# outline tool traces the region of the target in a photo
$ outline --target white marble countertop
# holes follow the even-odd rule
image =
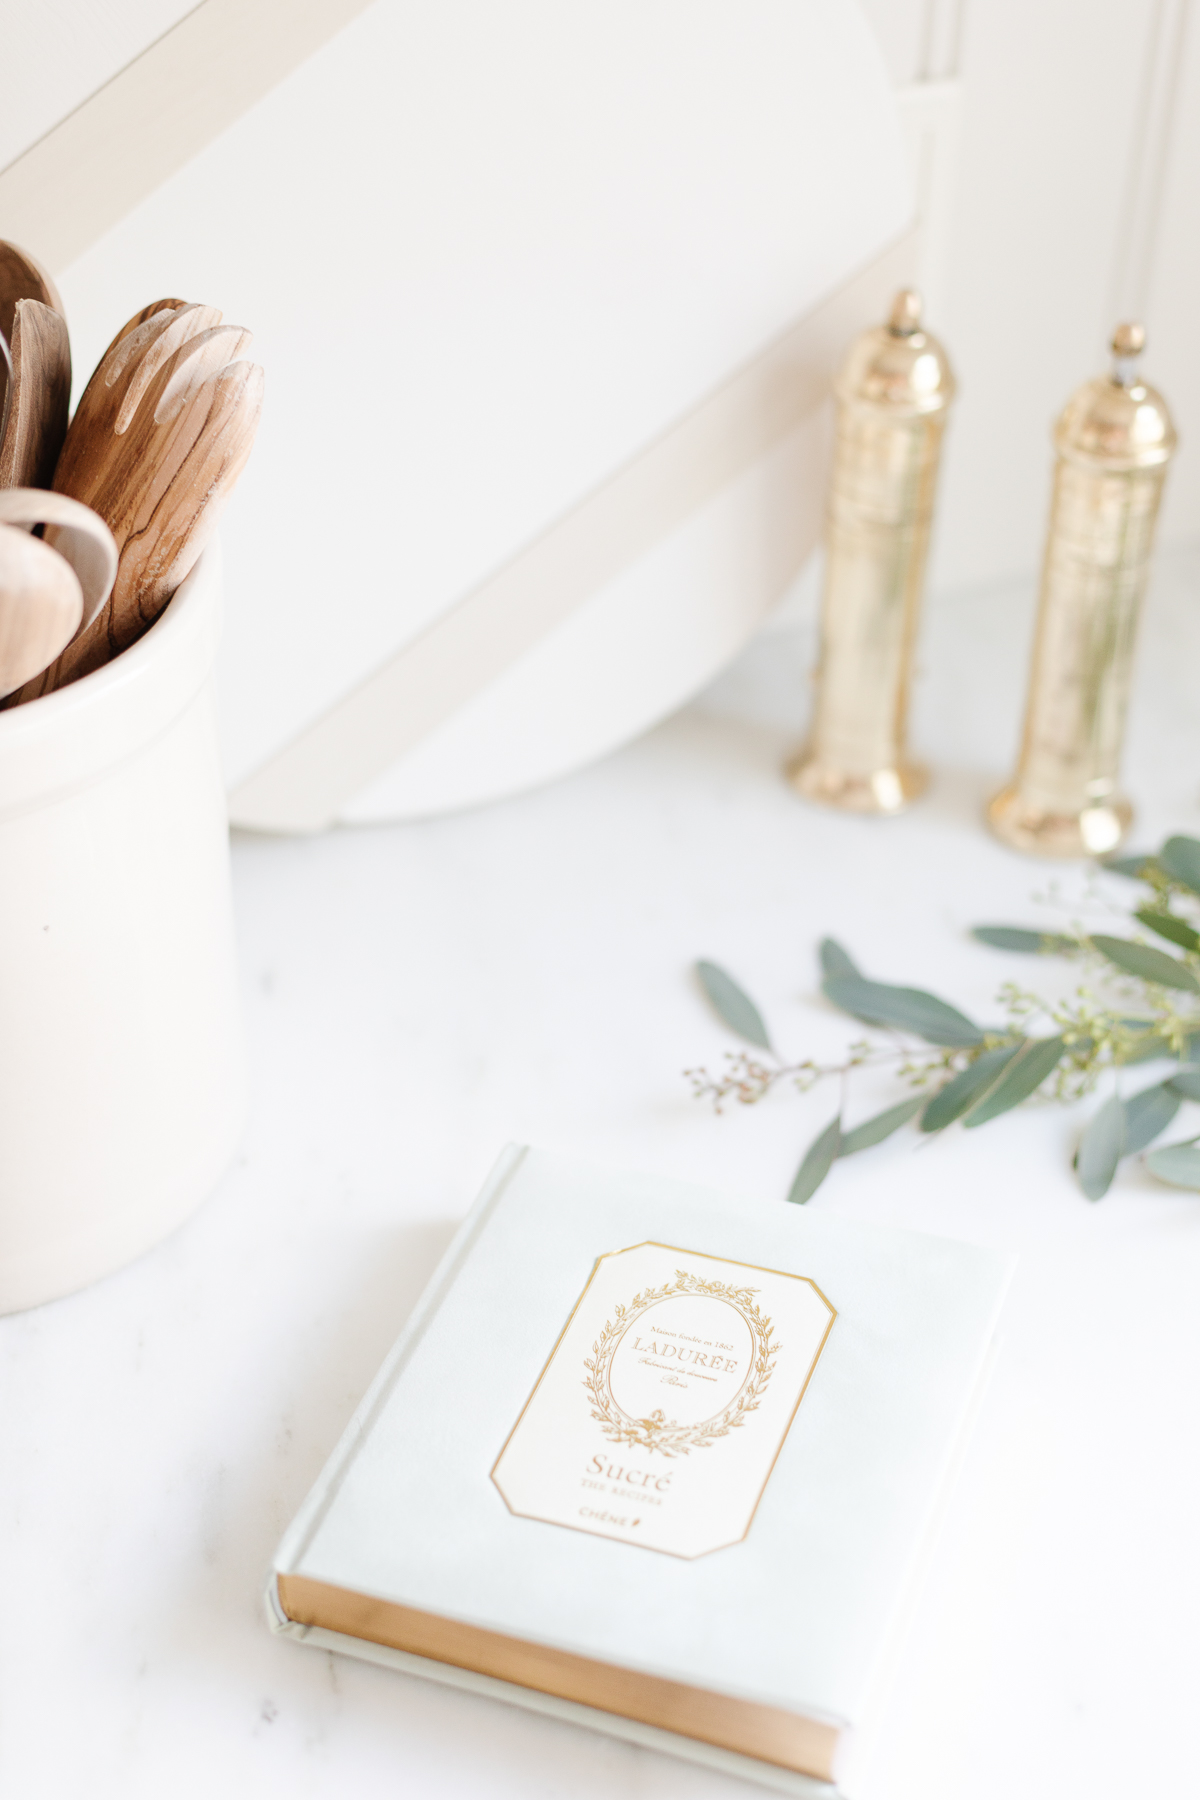
[[[495,1703],[272,1639],[262,1622],[261,1583],[272,1551],[503,1142],[516,1138],[742,1191],[783,1195],[803,1147],[832,1108],[823,1093],[715,1117],[690,1099],[682,1068],[719,1059],[729,1040],[698,999],[687,970],[698,954],[724,961],[759,999],[783,1045],[802,1053],[845,1043],[848,1027],[815,997],[814,942],[831,929],[880,977],[922,983],[979,1012],[1016,967],[964,938],[970,922],[1028,918],[1049,874],[986,839],[977,812],[1011,756],[1029,597],[1014,590],[933,609],[917,725],[940,770],[931,796],[902,821],[868,824],[803,808],[777,776],[807,649],[802,637],[766,639],[706,700],[636,745],[552,789],[461,818],[298,841],[238,840],[233,861],[257,1104],[244,1155],[205,1208],[157,1251],[91,1291],[0,1323],[0,1712],[0,1791],[16,1800],[333,1796],[386,1800],[730,1800],[758,1789]],[[1041,1107],[919,1150],[904,1137],[839,1167],[813,1204],[1015,1250],[1020,1258],[998,1368],[940,1544],[882,1730],[878,1800],[1104,1800],[1194,1791],[1200,1556],[1196,1391],[1200,1354],[1200,1199],[1160,1188],[1135,1167],[1098,1206],[1082,1199],[1068,1171],[1079,1115]],[[1200,827],[1197,565],[1182,561],[1161,570],[1131,735],[1128,786],[1143,805],[1138,841]]]

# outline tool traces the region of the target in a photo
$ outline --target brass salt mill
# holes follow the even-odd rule
[[[1137,364],[1146,336],[1139,324],[1121,324],[1112,338],[1112,375],[1087,382],[1072,396],[1053,430],[1057,461],[1021,752],[1015,777],[986,810],[995,835],[1018,849],[1047,856],[1078,857],[1104,855],[1116,847],[1131,824],[1132,808],[1116,791],[1138,617],[1150,565],[1155,526],[1169,459],[1178,439],[1163,397],[1143,382]]]
[[[837,427],[827,519],[827,559],[813,726],[807,746],[786,768],[790,781],[804,797],[864,813],[895,813],[922,791],[928,777],[906,755],[906,729],[912,658],[921,601],[943,430],[956,384],[944,349],[922,326],[920,296],[908,288],[897,293],[887,325],[867,330],[853,343],[836,382]]]

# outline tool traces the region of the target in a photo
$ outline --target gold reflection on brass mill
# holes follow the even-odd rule
[[[861,813],[894,813],[924,788],[927,775],[906,758],[906,728],[912,657],[920,607],[943,429],[956,384],[944,350],[921,325],[921,300],[915,292],[903,289],[896,297],[888,324],[864,332],[852,346],[837,380],[837,428],[827,520],[827,562],[812,733],[805,749],[787,767],[788,778],[803,796]]]
[[[1056,858],[1103,855],[1116,848],[1129,826],[1133,811],[1116,790],[1138,616],[1149,570],[1156,521],[1168,462],[1178,440],[1165,400],[1143,382],[1136,363],[1146,337],[1140,324],[1122,324],[1114,333],[1112,375],[1087,382],[1071,397],[1054,430],[1057,462],[1021,751],[1015,779],[991,802],[986,816],[995,834],[1018,849]]]

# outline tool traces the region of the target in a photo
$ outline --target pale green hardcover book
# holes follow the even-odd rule
[[[280,1548],[268,1584],[268,1614],[274,1630],[651,1745],[810,1799],[855,1793],[906,1613],[987,1374],[1011,1259],[959,1243],[774,1202],[730,1199],[684,1183],[597,1169],[522,1147],[506,1150]]]

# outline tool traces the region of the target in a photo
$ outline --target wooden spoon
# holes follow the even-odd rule
[[[8,694],[26,683],[56,657],[76,631],[84,608],[80,581],[63,557],[44,543],[13,526],[0,524],[0,697]]]
[[[50,487],[67,431],[71,378],[70,346],[66,322],[58,312],[34,299],[17,300],[10,344],[12,371],[6,419],[0,442],[0,488]]]
[[[83,605],[78,631],[85,630],[100,611],[111,593],[118,562],[117,546],[107,525],[92,509],[67,496],[39,489],[11,489],[0,492],[0,524],[30,529],[40,524],[44,528],[43,541],[58,552],[74,570],[82,589]]]

